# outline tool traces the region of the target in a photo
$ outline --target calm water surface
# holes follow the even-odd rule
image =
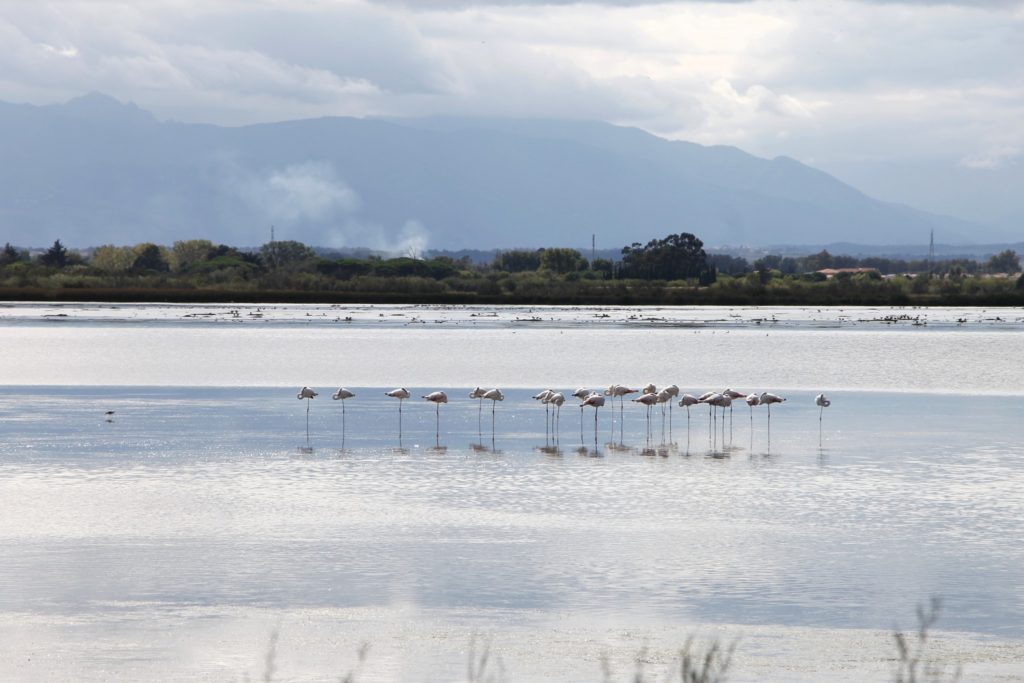
[[[340,633],[344,643],[379,640],[377,680],[427,680],[426,672],[462,671],[468,634],[476,632],[509,641],[508,666],[538,680],[595,680],[609,629],[745,628],[809,629],[808,633],[884,629],[911,622],[915,606],[936,594],[946,600],[942,628],[1019,642],[1024,636],[1024,401],[1017,329],[825,327],[806,321],[767,333],[755,323],[735,327],[584,326],[577,321],[589,313],[564,313],[574,323],[522,329],[512,320],[478,329],[373,328],[373,322],[339,329],[288,323],[227,328],[157,320],[0,323],[6,351],[0,365],[0,520],[0,632],[12,639],[15,656],[0,672],[7,678],[122,678],[172,672],[183,678],[257,675],[267,635],[276,625],[306,665],[282,664],[294,678],[319,678],[315,651],[339,649],[325,634]],[[614,382],[676,382],[686,391],[779,389],[789,401],[768,411],[741,406],[712,422],[705,407],[652,413],[651,430],[638,404],[584,414],[568,401],[555,428],[530,395],[549,385],[562,390]],[[476,383],[506,387],[506,401],[481,408],[465,394]],[[591,669],[543,671],[526,663],[538,652],[545,658],[596,662]],[[294,395],[302,383],[321,389],[308,415]],[[441,387],[452,399],[437,413],[418,396]],[[416,398],[399,407],[382,392],[406,382]],[[821,422],[812,397],[820,388],[834,399]],[[342,383],[358,393],[343,407],[328,395]],[[771,680],[823,680],[818,675],[775,675]]]

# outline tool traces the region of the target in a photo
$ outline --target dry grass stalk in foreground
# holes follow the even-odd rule
[[[962,670],[959,664],[949,673],[946,664],[927,658],[925,652],[930,630],[937,621],[941,610],[941,599],[932,598],[927,608],[918,605],[916,638],[912,639],[898,629],[893,632],[897,648],[897,667],[892,683],[959,683],[962,679]],[[725,647],[716,639],[704,646],[696,646],[692,635],[685,642],[673,664],[678,663],[678,667],[670,670],[663,680],[684,683],[726,683],[737,641]],[[505,683],[507,679],[501,657],[492,655],[490,640],[482,640],[478,647],[478,638],[474,635],[470,642],[467,664],[467,683]],[[263,682],[272,683],[276,671],[277,645],[279,634],[276,628],[271,632],[265,656]],[[648,662],[646,646],[638,652],[635,658],[636,669],[631,683],[645,683],[656,679],[648,677],[645,668]],[[356,677],[366,660],[370,646],[365,642],[358,650],[357,666],[338,679],[340,683],[356,683]],[[607,656],[603,656],[601,662],[604,683],[612,683],[614,676]],[[246,674],[243,679],[248,683],[252,680]]]
[[[695,647],[694,639],[691,635],[685,642],[678,654],[678,683],[725,683],[737,641],[732,642],[728,647],[723,647],[716,639],[705,647]],[[632,679],[633,683],[643,683],[648,680],[645,668],[647,661],[647,648],[642,648],[635,658],[636,670]],[[605,683],[611,683],[613,675],[607,656],[602,658],[602,667]],[[676,670],[673,669],[664,680],[675,681]]]
[[[947,674],[946,665],[938,662],[928,660],[925,656],[925,649],[928,638],[928,631],[938,620],[942,604],[940,598],[932,597],[927,609],[919,605],[917,609],[917,639],[911,643],[906,634],[899,630],[894,632],[898,653],[897,670],[894,676],[894,683],[943,683],[947,680],[951,683],[956,683],[962,679],[962,670],[959,664],[952,673]]]
[[[489,640],[485,640],[482,644],[481,650],[477,653],[477,636],[471,637],[467,668],[467,683],[505,683],[506,679],[504,668],[500,656],[491,657],[491,644]]]

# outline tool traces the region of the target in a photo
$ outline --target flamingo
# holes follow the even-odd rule
[[[699,403],[704,403],[709,405],[709,411],[714,407],[718,406],[724,397],[722,394],[715,392],[708,391],[697,398]]]
[[[410,397],[410,392],[404,387],[402,388],[398,388],[385,393],[386,396],[398,399],[399,401],[399,421],[400,433],[401,435],[402,417],[402,402]]]
[[[714,396],[717,392],[709,391],[697,397],[699,403],[707,403],[710,398]],[[711,416],[711,406],[709,403],[709,419]]]
[[[721,399],[718,403],[718,407],[723,408],[723,423],[722,427],[723,443],[723,449],[725,446],[725,408],[729,408],[731,416],[732,410],[732,406],[733,398],[723,394]],[[730,436],[731,434],[731,429],[732,421],[730,417]]]
[[[624,396],[633,393],[637,393],[637,390],[618,384],[612,384],[604,392],[604,396],[616,397],[620,397],[620,424],[623,419],[623,414]]]
[[[750,410],[750,415],[751,427],[752,425],[753,414],[752,411],[753,407],[760,405],[760,401],[759,396],[755,393],[751,393],[744,398],[745,402],[749,406]]]
[[[549,412],[548,399],[555,393],[550,387],[531,397],[535,400],[539,400],[545,406],[546,432],[548,428],[548,416]]]
[[[672,398],[675,396],[667,389],[662,389],[655,394],[658,404],[670,403]]]
[[[643,386],[642,393],[645,394],[656,394],[657,390],[656,386],[652,383],[650,383],[644,387]]]
[[[759,403],[762,405],[766,405],[768,409],[768,419],[770,424],[770,408],[771,404],[784,402],[786,399],[764,391],[759,397]]]
[[[597,425],[598,417],[597,410],[605,405],[605,397],[601,394],[594,392],[585,399],[581,405],[581,412],[583,406],[592,406],[595,410],[595,443],[597,438]]]
[[[745,394],[728,388],[721,392],[721,393],[732,401],[745,398]],[[730,422],[732,422],[732,408],[730,405]]]
[[[483,396],[486,391],[478,386],[474,390],[469,393],[469,398],[474,399],[478,399],[479,403],[478,408],[478,426],[481,418],[482,408],[482,404]]]
[[[815,404],[820,407],[819,414],[819,448],[821,447],[822,441],[822,423],[823,411],[825,407],[829,407],[831,405],[831,401],[827,399],[823,392],[815,396]]]
[[[565,401],[565,396],[559,392],[554,392],[545,400],[556,407],[556,412],[555,423],[560,425],[560,409]]]
[[[678,386],[673,383],[663,389],[663,391],[668,392],[669,396],[668,402],[669,404],[669,420],[670,432],[671,434],[672,418],[672,406],[674,399],[679,396],[680,390]]]
[[[631,393],[637,393],[638,390],[617,384],[612,384],[604,392],[604,396],[617,397],[622,398],[622,397]]]
[[[436,410],[436,436],[439,437],[439,410],[440,404],[448,402],[448,397],[444,391],[435,391],[423,396],[422,398],[435,404]]]
[[[297,394],[297,398],[301,400],[303,399],[307,400],[306,419],[306,427],[307,443],[309,439],[309,415],[310,405],[309,401],[316,397],[319,394],[307,386],[303,386]]]
[[[343,409],[343,429],[344,431],[345,417],[345,399],[347,399],[355,396],[354,392],[346,388],[342,387],[337,390],[332,396],[332,400],[341,400]]]
[[[503,401],[504,399],[503,393],[498,388],[493,388],[483,392],[482,398],[485,399],[492,400],[492,432],[493,430],[495,415],[495,407],[497,401]]]
[[[658,396],[653,393],[644,393],[636,398],[632,399],[632,402],[636,402],[645,406],[646,407],[647,427],[648,435],[650,432],[650,410],[652,406],[658,402]]]
[[[820,407],[819,416],[819,422],[821,422],[823,414],[823,408],[831,406],[831,401],[822,393],[815,396],[815,404]]]
[[[689,421],[689,416],[690,412],[689,410],[690,406],[698,404],[700,402],[698,398],[690,394],[686,393],[681,395],[678,405],[686,408]]]
[[[584,387],[579,387],[571,395],[581,400],[580,409],[581,440],[582,439],[583,419],[583,401],[585,401],[587,397],[596,392]]]

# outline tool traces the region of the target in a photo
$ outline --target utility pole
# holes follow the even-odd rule
[[[595,257],[596,249],[596,234],[592,234],[592,253],[590,263],[590,269],[593,270],[594,266],[593,267]]]
[[[935,260],[934,233],[934,228],[930,232],[930,239],[928,261],[929,272],[933,271]]]

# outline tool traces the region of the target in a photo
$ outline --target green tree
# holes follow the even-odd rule
[[[312,266],[316,261],[316,254],[311,248],[300,242],[294,241],[274,241],[263,245],[259,251],[263,262],[269,270],[302,270]]]
[[[0,252],[0,266],[11,264],[24,260],[23,252],[20,252],[8,242]]]
[[[578,250],[567,248],[549,248],[540,251],[540,269],[560,274],[565,274],[582,270],[587,268],[587,261],[582,256]]]
[[[990,257],[986,264],[986,270],[991,273],[1016,273],[1021,271],[1021,266],[1019,258],[1017,254],[1014,250],[1008,249]]]
[[[168,269],[167,261],[161,249],[158,245],[151,243],[142,243],[134,247],[136,257],[132,265],[132,271],[137,273],[154,272],[166,272]]]
[[[93,267],[106,272],[126,272],[132,268],[137,257],[136,251],[130,247],[120,247],[112,245],[104,245],[94,249],[89,261]]]
[[[638,243],[623,248],[622,268],[624,276],[634,278],[671,280],[701,277],[709,271],[707,256],[703,248],[703,242],[691,233],[681,233],[668,236],[660,240],[652,240],[645,245]]]
[[[209,259],[215,248],[211,241],[203,239],[193,239],[174,242],[168,258],[169,265],[172,271],[177,272],[187,271],[194,266]]]
[[[708,264],[713,267],[719,272],[730,275],[741,275],[751,271],[750,265],[745,258],[732,256],[727,254],[711,254],[707,256]]]
[[[68,253],[66,247],[57,239],[54,243],[45,253],[41,255],[39,260],[43,265],[55,267],[62,267],[67,264],[68,258]]]
[[[604,279],[612,279],[614,271],[614,264],[610,259],[596,258],[591,262],[591,268],[594,272],[599,274]]]
[[[541,261],[540,252],[537,250],[509,250],[511,251],[499,252],[492,263],[492,268],[506,272],[516,272],[535,271],[540,268]]]

